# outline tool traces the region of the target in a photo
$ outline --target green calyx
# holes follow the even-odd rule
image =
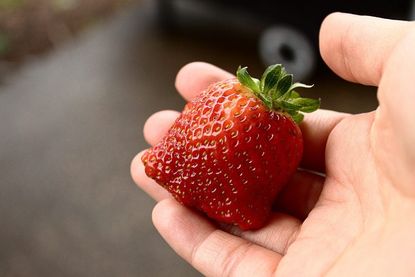
[[[287,73],[281,64],[276,64],[268,67],[265,71],[260,80],[257,79],[250,76],[246,67],[243,68],[239,67],[236,74],[239,81],[243,86],[251,90],[257,97],[261,99],[266,106],[272,110],[285,112],[289,114],[298,125],[302,121],[304,117],[303,113],[309,113],[317,110],[320,106],[320,99],[303,98],[294,90],[298,88],[311,88],[312,86],[299,83],[293,83],[293,75]]]

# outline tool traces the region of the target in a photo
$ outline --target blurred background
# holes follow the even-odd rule
[[[319,24],[328,13],[339,10],[406,20],[413,18],[413,2],[405,1],[319,1],[300,5],[292,1],[256,1],[164,0],[0,0],[0,276],[200,276],[197,272],[177,257],[156,232],[151,222],[151,212],[154,202],[134,185],[129,174],[130,161],[136,153],[147,146],[141,133],[146,117],[161,109],[182,109],[184,102],[175,92],[174,83],[175,73],[186,63],[197,60],[210,62],[233,72],[240,65],[247,65],[254,76],[260,74],[267,64],[281,62],[299,79],[316,85],[305,95],[322,98],[322,108],[355,113],[370,111],[377,107],[376,89],[347,83],[335,76],[324,65],[318,55],[317,43]]]

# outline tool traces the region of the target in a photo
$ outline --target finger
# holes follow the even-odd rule
[[[405,37],[395,49],[385,67],[385,71],[378,92],[378,96],[380,105],[377,111],[374,126],[372,130],[374,147],[378,150],[375,154],[378,162],[382,165],[387,176],[407,195],[415,196],[415,188],[413,185],[415,181],[414,167],[415,161],[415,149],[414,145],[415,137],[415,121],[412,113],[415,108],[415,91],[413,88],[413,79],[415,75],[415,54],[414,50],[415,40],[415,26]]]
[[[193,62],[183,67],[178,73],[176,79],[176,88],[186,100],[190,100],[195,96],[208,87],[209,85],[222,80],[234,77],[233,75],[217,67],[207,63],[199,62]],[[167,132],[175,120],[179,115],[179,113],[174,111],[162,111],[154,114],[146,121],[144,128],[144,135],[147,142],[151,145],[153,145],[159,141]]]
[[[154,145],[162,139],[167,133],[169,129],[180,114],[178,111],[165,110],[155,113],[149,117],[144,125],[144,136],[146,140],[150,145]]]
[[[315,112],[306,115],[304,121],[300,125],[303,134],[304,146],[303,158],[301,164],[302,167],[319,172],[325,172],[325,149],[328,137],[337,124],[349,114],[320,109]]]
[[[344,79],[355,82],[368,85],[378,85],[383,71],[384,65],[393,49],[397,43],[410,28],[411,23],[403,21],[391,20],[384,19],[366,16],[362,16],[340,13],[335,13],[330,15],[323,21],[320,32],[320,51],[324,60],[333,71]]]
[[[153,180],[146,175],[144,170],[144,166],[141,160],[142,154],[143,156],[144,151],[142,151],[134,158],[132,162],[130,167],[131,175],[135,183],[148,194],[157,201],[171,197],[169,193],[165,189],[159,185]]]
[[[167,199],[158,203],[153,211],[153,221],[155,226],[163,237],[176,252],[204,275],[209,276],[271,276],[274,272],[282,256],[279,254],[238,237],[232,235],[216,228],[202,216],[182,206],[172,199]]]
[[[226,224],[221,225],[222,229],[230,233],[252,242],[258,245],[269,249],[282,255],[285,255],[290,245],[296,238],[300,228],[301,224],[300,220],[284,213],[273,213],[268,224],[259,230],[248,231],[244,231],[237,227],[237,226]]]
[[[415,54],[414,50],[415,40],[415,23],[412,29],[395,49],[388,62],[386,68],[385,76],[382,80],[381,86],[379,89],[379,99],[381,107],[381,111],[385,116],[389,117],[389,121],[393,122],[393,128],[398,138],[405,144],[404,146],[408,151],[414,148],[415,134],[415,121],[412,112],[415,108],[415,91],[413,88],[413,79],[415,75]]]
[[[199,62],[194,62],[184,66],[178,73],[176,79],[176,87],[180,94],[188,101],[189,101],[199,94],[204,90],[211,84],[227,79],[234,77],[235,76],[217,67],[207,63]]]
[[[315,206],[320,196],[324,184],[325,178],[310,172],[298,170],[280,193],[279,193],[274,205],[275,210],[287,213],[301,220],[304,220]]]

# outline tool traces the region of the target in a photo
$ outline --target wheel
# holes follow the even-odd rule
[[[276,64],[280,63],[285,67],[288,72],[294,74],[295,78],[299,80],[305,80],[311,75],[315,68],[316,64],[316,57],[314,48],[305,35],[293,28],[286,26],[272,26],[265,30],[261,35],[259,42],[259,52],[262,62],[266,65]]]

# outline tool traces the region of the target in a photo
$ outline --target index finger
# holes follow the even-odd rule
[[[230,234],[218,229],[201,215],[179,204],[172,199],[167,199],[158,203],[154,209],[152,217],[155,226],[162,236],[177,253],[205,276],[273,276],[282,257],[282,255],[244,239]]]
[[[320,50],[322,57],[328,66],[338,75],[347,80],[363,84],[377,86],[381,78],[384,66],[395,46],[410,29],[413,23],[402,21],[385,19],[367,16],[363,16],[341,13],[332,13],[323,21],[320,32]]]
[[[214,65],[202,62],[194,62],[188,64],[181,68],[177,75],[176,80],[176,87],[178,91],[182,96],[182,97],[188,101],[190,101],[199,94],[210,85],[217,82],[235,77],[234,75],[215,66]]]

